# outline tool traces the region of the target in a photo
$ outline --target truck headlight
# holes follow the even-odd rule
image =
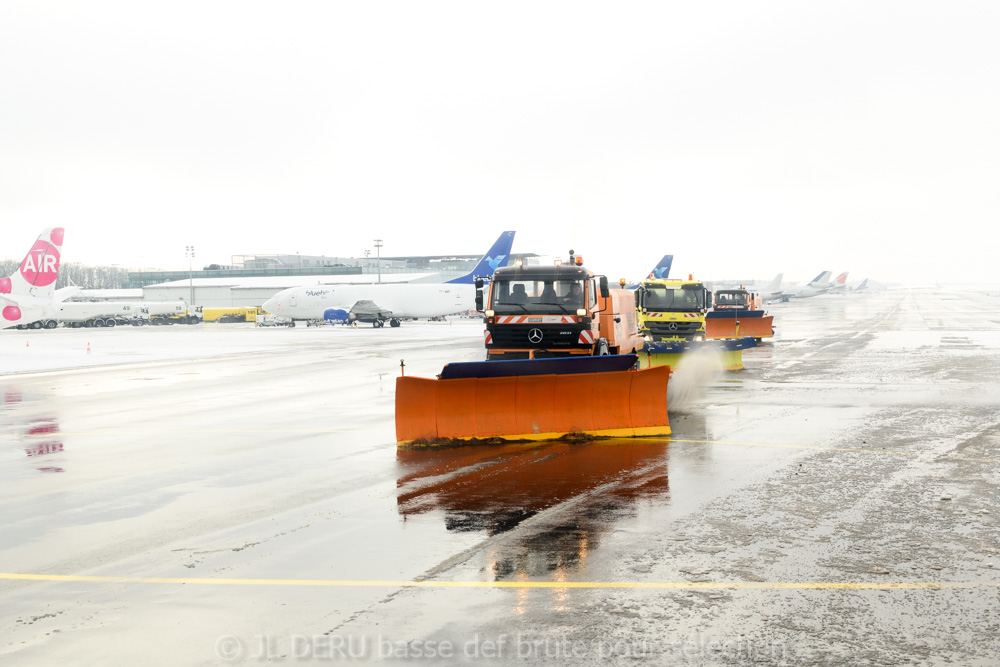
[[[587,314],[587,310],[582,308],[578,309],[577,309],[576,313],[578,317],[585,317]]]
[[[646,342],[652,342],[653,339],[652,336],[647,334],[643,337]]]
[[[496,311],[492,310],[486,310],[484,314],[486,318],[490,318],[494,317]]]

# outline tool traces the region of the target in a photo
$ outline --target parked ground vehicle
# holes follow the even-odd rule
[[[295,327],[295,322],[290,318],[263,313],[256,316],[256,326],[261,327]]]
[[[202,308],[203,322],[235,323],[244,322],[255,322],[260,310],[258,307],[230,307],[226,308]]]
[[[173,302],[146,302],[150,317],[150,325],[167,325],[176,323],[185,324],[197,324],[202,321],[203,311],[202,306],[190,306],[181,300]]]
[[[553,266],[525,266],[519,263],[495,270],[485,301],[485,345],[488,359],[533,359],[582,355],[586,356],[631,353],[642,347],[642,340],[638,333],[633,297],[629,289],[609,288],[606,276],[595,274],[583,266],[582,257],[576,257],[571,249],[568,262],[557,261]],[[477,292],[477,308],[484,309],[482,290]]]
[[[109,327],[125,325],[141,326],[147,324],[149,319],[148,310],[142,302],[94,302],[82,301],[80,302],[64,302],[60,304],[59,321],[67,327],[77,328],[82,327]]]

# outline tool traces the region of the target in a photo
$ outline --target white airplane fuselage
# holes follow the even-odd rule
[[[443,283],[437,284],[402,284],[337,285],[321,285],[286,289],[280,292],[263,304],[263,309],[269,313],[298,320],[321,320],[329,309],[349,311],[360,301],[371,301],[379,308],[385,310],[390,317],[400,319],[438,317],[475,308],[475,286],[468,284]]]

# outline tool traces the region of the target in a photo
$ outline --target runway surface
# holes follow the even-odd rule
[[[770,307],[778,336],[744,355],[746,370],[717,373],[708,359],[679,370],[670,384],[672,438],[396,451],[393,419],[394,382],[404,359],[408,375],[434,376],[445,363],[483,358],[481,321],[410,322],[397,329],[330,327],[256,330],[248,325],[0,332],[0,662],[19,665],[94,664],[198,665],[297,662],[656,664],[995,664],[1000,651],[1000,382],[1000,298],[940,291],[892,291],[875,294],[828,295]]]

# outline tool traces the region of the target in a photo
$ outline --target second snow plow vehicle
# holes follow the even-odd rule
[[[756,343],[753,337],[747,336],[727,338],[709,341],[706,332],[706,314],[712,302],[711,292],[702,283],[689,275],[688,279],[647,279],[641,282],[635,293],[635,307],[638,312],[640,333],[646,341],[640,360],[640,365],[651,366],[669,365],[676,368],[688,354],[702,349],[714,350],[720,352],[723,369],[732,370],[743,369],[742,350],[754,347]]]
[[[558,261],[552,266],[524,266],[519,263],[512,267],[498,268],[494,274],[485,303],[485,344],[488,360],[534,359],[576,356],[597,356],[632,353],[641,348],[643,340],[638,335],[633,297],[629,290],[608,287],[607,278],[585,268],[581,257],[576,257],[571,249],[568,263]],[[477,291],[477,309],[483,310],[482,293]]]

